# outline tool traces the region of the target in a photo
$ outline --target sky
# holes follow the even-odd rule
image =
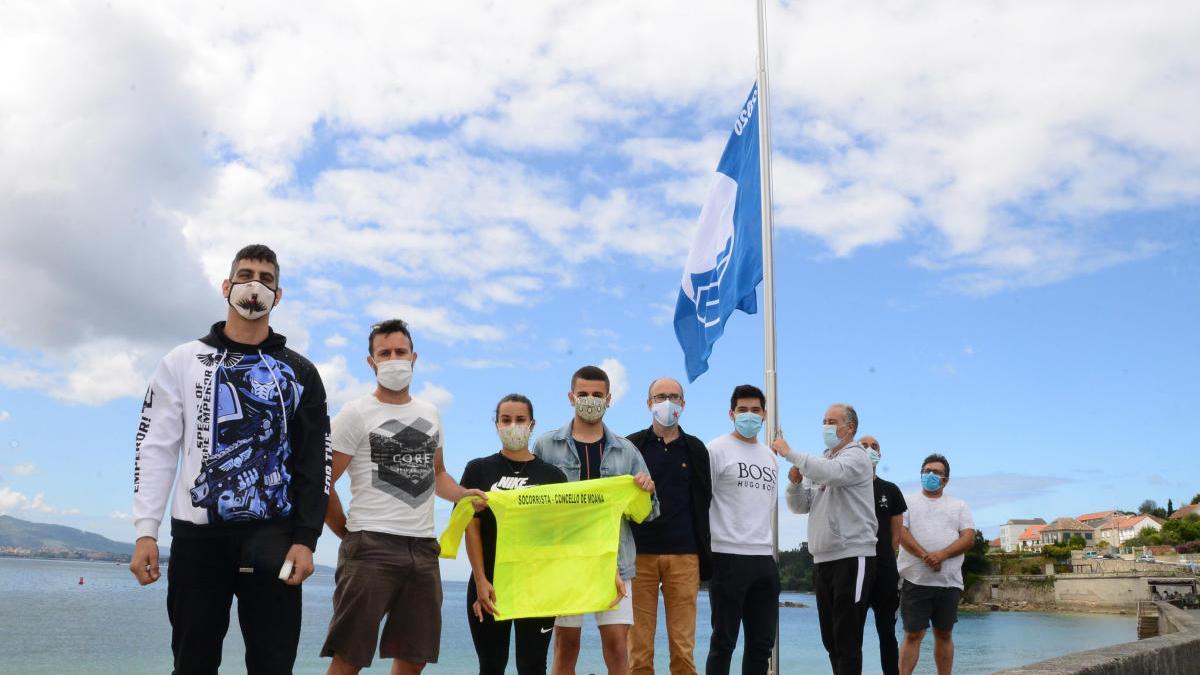
[[[731,125],[756,77],[754,2],[262,4],[198,8],[186,3],[7,2],[0,6],[0,361],[0,513],[65,524],[129,542],[134,432],[146,381],[160,357],[225,316],[219,285],[239,247],[261,241],[279,252],[284,295],[271,324],[320,367],[333,410],[373,388],[364,339],[372,321],[399,316],[411,323],[418,355],[413,390],[442,409],[449,471],[499,448],[490,416],[498,398],[514,390],[531,396],[542,432],[567,422],[569,375],[584,363],[602,365],[613,379],[614,404],[605,420],[621,434],[649,426],[643,391],[656,376],[683,377],[683,360],[670,321],[696,219]],[[1154,500],[1179,505],[1200,492],[1200,461],[1186,423],[1197,407],[1200,256],[1200,6],[1187,2],[813,2],[768,2],[780,422],[792,446],[817,452],[827,404],[848,401],[883,448],[882,476],[913,492],[923,456],[940,451],[952,462],[949,492],[966,500],[989,538],[1009,518],[1072,516]],[[737,313],[714,351],[709,372],[687,386],[683,428],[705,440],[729,432],[728,397],[735,384],[762,382],[762,318]],[[782,547],[805,540],[806,517],[781,514]],[[333,565],[337,541],[325,534],[316,561]],[[464,560],[447,569],[465,580]]]

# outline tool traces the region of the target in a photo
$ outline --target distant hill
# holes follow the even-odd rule
[[[128,562],[135,547],[132,543],[118,542],[99,535],[67,526],[38,523],[0,515],[0,556],[21,557],[44,557]],[[316,564],[316,571],[332,575],[335,569],[326,565]],[[160,551],[160,560],[164,565],[169,559],[169,550],[165,545]]]
[[[62,549],[77,551],[92,551],[117,555],[130,555],[134,547],[132,543],[118,542],[96,534],[65,526],[31,522],[0,514],[0,549],[28,549],[35,551]]]

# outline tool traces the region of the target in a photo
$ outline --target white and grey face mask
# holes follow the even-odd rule
[[[529,424],[520,424],[515,423],[497,427],[498,433],[503,445],[504,449],[514,452],[527,449],[529,441],[532,431]]]
[[[584,421],[589,423],[593,423],[600,420],[604,415],[606,408],[605,399],[600,397],[590,396],[577,396],[575,402],[575,409],[578,416]]]
[[[275,303],[277,291],[268,287],[259,280],[244,282],[232,283],[227,303],[232,307],[246,320],[253,321],[263,317],[270,313]]]

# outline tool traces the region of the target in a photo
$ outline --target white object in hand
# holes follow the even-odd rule
[[[293,561],[286,558],[279,572],[278,578],[283,581],[287,581],[290,577],[293,569]]]

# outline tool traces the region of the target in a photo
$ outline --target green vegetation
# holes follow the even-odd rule
[[[813,591],[813,579],[814,563],[807,542],[803,542],[799,548],[786,551],[780,551],[779,558],[779,568],[781,588],[786,591],[809,592]]]
[[[974,543],[970,549],[965,553],[962,570],[963,572],[964,586],[967,590],[980,581],[981,576],[991,573],[992,565],[987,556],[989,544],[980,531],[976,530]]]
[[[1143,528],[1136,537],[1127,541],[1124,545],[1131,546],[1173,545],[1175,546],[1186,545],[1192,542],[1200,542],[1200,516],[1192,515],[1185,519],[1173,519],[1165,521],[1160,531],[1149,527]]]

